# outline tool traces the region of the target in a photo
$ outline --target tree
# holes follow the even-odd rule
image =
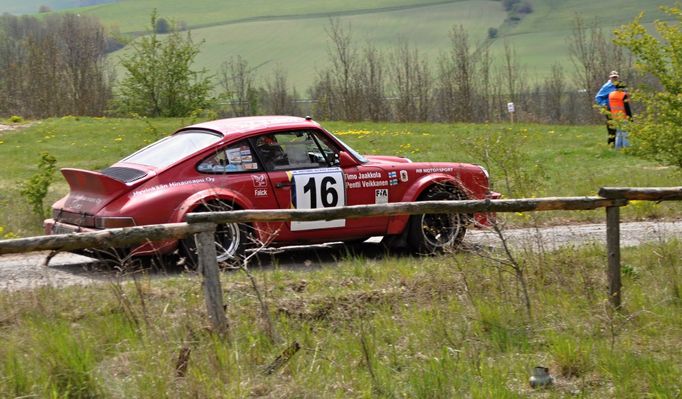
[[[290,93],[288,85],[286,72],[279,65],[274,71],[272,77],[266,81],[266,93],[264,101],[267,113],[274,115],[300,115],[301,113],[295,100],[296,92],[294,88]]]
[[[628,49],[635,56],[635,68],[643,72],[653,75],[659,82],[662,87],[656,90],[652,87],[645,87],[632,91],[633,100],[642,104],[644,109],[638,117],[636,114],[636,122],[627,127],[632,137],[634,152],[655,160],[682,168],[682,112],[682,65],[680,61],[682,57],[682,32],[679,25],[682,20],[682,10],[679,6],[671,7],[662,6],[661,9],[676,20],[674,24],[660,20],[655,22],[656,35],[650,34],[642,24],[643,12],[632,22],[615,31],[615,43]]]
[[[224,96],[229,99],[233,115],[238,117],[242,116],[255,115],[258,110],[257,93],[255,89],[254,82],[255,78],[253,69],[249,67],[248,62],[239,55],[223,63],[219,72],[219,82],[224,92]]]
[[[0,96],[0,114],[39,118],[64,115],[102,115],[111,96],[108,70],[105,61],[106,39],[104,28],[95,17],[71,14],[53,14],[38,18],[26,16],[18,17],[7,15],[0,16]]]
[[[594,96],[605,81],[607,73],[612,70],[619,70],[622,77],[632,77],[630,57],[622,49],[611,42],[601,29],[597,20],[588,23],[577,14],[574,19],[572,33],[568,39],[569,55],[575,70],[574,79],[580,89],[584,89],[588,95],[583,96],[580,106],[580,114],[585,115],[584,122],[595,122],[603,120],[603,116],[591,110],[594,102]]]
[[[169,33],[171,30],[171,26],[169,22],[164,18],[158,18],[155,22],[154,29],[155,33],[164,34]]]
[[[151,14],[151,27],[149,34],[132,43],[132,55],[120,60],[128,74],[120,84],[116,106],[119,111],[125,113],[135,113],[146,116],[161,116],[168,117],[189,116],[192,112],[210,107],[211,78],[206,76],[206,69],[196,71],[190,68],[199,52],[200,44],[194,43],[189,32],[184,37],[174,28],[164,40],[159,39],[154,29],[157,24],[156,9]]]
[[[426,121],[430,113],[433,84],[430,68],[426,59],[421,56],[417,48],[411,49],[407,41],[402,41],[389,56],[389,75],[394,92],[395,119],[402,122],[413,121]]]

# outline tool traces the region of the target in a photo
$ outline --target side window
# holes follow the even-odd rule
[[[333,165],[336,159],[334,150],[325,141],[320,139],[314,131],[295,131],[293,132],[282,132],[260,136],[255,141],[256,150],[266,170],[282,170],[301,169],[325,167]]]
[[[204,173],[231,173],[258,170],[258,164],[247,141],[243,141],[218,150],[210,156],[201,161],[197,166],[198,171]]]

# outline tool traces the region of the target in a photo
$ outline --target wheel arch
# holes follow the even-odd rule
[[[216,202],[218,201],[228,203],[237,209],[249,209],[253,208],[253,204],[247,197],[240,193],[232,190],[220,189],[211,188],[211,189],[197,192],[186,198],[175,210],[172,219],[176,222],[184,222],[187,214],[207,203]]]
[[[421,199],[427,194],[430,189],[440,186],[451,187],[459,192],[463,196],[462,199],[468,199],[467,192],[462,183],[456,178],[450,175],[444,174],[432,174],[423,177],[416,181],[405,193],[399,202],[413,202]],[[389,217],[388,227],[387,230],[388,234],[401,234],[405,229],[409,221],[410,215],[398,215]]]

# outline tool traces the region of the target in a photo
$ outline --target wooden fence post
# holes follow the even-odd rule
[[[617,309],[621,308],[621,276],[620,253],[620,245],[619,206],[607,206],[606,211],[607,249],[608,263],[607,277],[608,279],[609,300],[613,307]]]
[[[203,285],[208,316],[214,330],[221,334],[227,333],[229,327],[223,306],[222,293],[214,238],[215,228],[213,224],[213,230],[203,231],[195,235],[195,239],[199,264],[199,268],[203,277]]]

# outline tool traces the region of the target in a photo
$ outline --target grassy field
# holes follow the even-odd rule
[[[511,43],[515,48],[520,64],[524,65],[531,76],[545,77],[554,63],[562,64],[566,72],[574,70],[568,56],[567,39],[570,35],[575,15],[581,15],[588,23],[595,19],[606,33],[631,20],[641,11],[647,13],[644,22],[648,24],[658,18],[669,18],[659,11],[659,5],[674,5],[674,0],[652,0],[643,2],[635,0],[603,0],[599,2],[584,0],[531,0],[534,11],[517,24],[511,25],[504,23],[507,16],[499,1],[487,0],[417,1],[413,0],[333,1],[317,2],[310,0],[291,2],[280,2],[272,0],[206,0],[191,2],[148,0],[125,0],[72,10],[82,14],[95,15],[107,26],[125,33],[144,32],[148,25],[151,12],[155,7],[161,16],[169,20],[182,20],[188,24],[196,41],[205,40],[196,65],[197,69],[205,68],[214,73],[230,56],[241,55],[264,78],[270,76],[273,68],[280,67],[287,71],[290,81],[303,96],[310,86],[316,73],[327,65],[328,40],[324,30],[329,24],[329,18],[333,17],[351,25],[356,46],[363,47],[368,40],[381,50],[392,50],[400,40],[406,40],[435,66],[438,55],[448,49],[448,34],[453,26],[462,25],[470,35],[472,47],[485,41],[489,27],[499,29],[499,36],[491,45],[492,54],[501,58],[503,43]],[[64,0],[53,0],[24,4],[34,13],[41,4],[51,5],[56,10],[77,2]],[[18,4],[0,0],[0,11],[15,9]],[[110,59],[114,64],[126,50],[112,54]]]
[[[411,124],[330,122],[322,124],[359,151],[366,154],[385,154],[406,156],[416,161],[440,161],[483,163],[491,171],[493,188],[509,198],[531,197],[595,195],[601,186],[679,186],[681,171],[610,149],[605,143],[606,132],[604,126],[563,126],[520,124]],[[71,167],[97,170],[105,168],[144,145],[193,121],[189,119],[155,119],[147,120],[66,117],[35,122],[20,130],[4,132],[0,135],[0,157],[3,161],[3,172],[0,178],[0,227],[19,235],[32,235],[40,233],[41,220],[32,216],[28,206],[19,194],[20,184],[36,173],[41,152],[48,152],[56,158],[58,167]],[[623,219],[680,218],[682,205],[673,203],[636,202],[622,210]],[[567,222],[603,221],[603,210],[580,212],[548,212],[535,214],[532,223],[553,224]],[[47,195],[46,206],[67,193],[68,187],[60,174]],[[512,223],[528,223],[527,215],[505,215]],[[485,160],[484,153],[493,154]]]
[[[532,2],[535,12],[529,15],[517,25],[507,26],[504,22],[507,16],[498,1],[478,0],[439,2],[384,1],[370,4],[351,2],[325,2],[322,10],[318,4],[304,4],[299,8],[291,8],[291,3],[279,3],[274,8],[272,2],[262,2],[263,9],[244,6],[245,2],[236,2],[223,17],[228,24],[193,28],[193,38],[205,41],[201,53],[197,58],[197,66],[214,71],[232,55],[241,55],[263,78],[269,76],[274,68],[280,66],[287,72],[291,82],[304,94],[318,71],[328,65],[327,49],[330,45],[325,30],[331,15],[351,25],[356,46],[361,47],[368,41],[384,51],[395,48],[401,40],[406,40],[435,66],[438,56],[447,50],[449,45],[448,34],[453,26],[462,25],[470,36],[472,47],[485,41],[489,28],[499,28],[500,36],[490,45],[493,56],[502,59],[504,43],[509,43],[515,47],[520,64],[524,65],[531,76],[544,77],[555,63],[561,64],[567,72],[573,69],[568,54],[567,39],[570,35],[575,15],[581,15],[588,21],[597,20],[606,33],[631,20],[641,11],[646,11],[645,23],[665,16],[657,9],[660,4],[673,5],[672,0],[636,1],[608,0],[597,2],[582,0],[561,1],[551,0],[537,0]],[[91,11],[105,20],[137,24],[125,26],[124,30],[143,30],[147,22],[144,17],[145,2],[121,2]],[[178,4],[159,5],[159,13],[174,19],[199,18],[189,24],[211,25],[220,18],[222,7],[211,6],[206,1],[205,8],[192,6],[192,11],[180,9]],[[109,19],[109,12],[116,16],[116,10],[136,18],[120,17]],[[152,9],[150,0],[145,9]],[[368,12],[355,13],[359,8]],[[410,9],[410,4],[420,5]],[[394,5],[397,9],[385,8]]]
[[[531,397],[554,398],[678,398],[681,392],[682,356],[678,348],[682,337],[682,242],[676,241],[624,250],[624,307],[616,313],[608,305],[605,287],[606,256],[602,247],[569,248],[548,254],[519,250],[512,254],[523,269],[530,306],[520,296],[520,281],[504,263],[497,263],[494,257],[463,253],[418,259],[396,255],[372,259],[350,255],[331,268],[287,270],[276,267],[252,271],[259,291],[264,294],[274,328],[267,332],[252,283],[242,271],[221,274],[230,329],[228,337],[212,333],[205,313],[200,279],[191,275],[162,279],[137,274],[135,283],[110,282],[86,287],[44,288],[22,292],[0,292],[0,397],[220,398],[510,398]],[[555,379],[553,386],[533,391],[527,382],[534,366],[547,366]],[[279,362],[274,360],[296,344],[300,349]]]
[[[588,25],[596,21],[605,34],[609,35],[614,29],[632,21],[641,12],[645,13],[642,23],[648,28],[652,28],[652,22],[658,19],[670,19],[659,9],[661,5],[672,6],[676,2],[672,0],[630,1],[609,0],[605,1],[577,0],[566,1],[558,0],[532,1],[534,12],[525,17],[522,22],[511,28],[503,27],[501,31],[501,40],[497,40],[491,47],[491,51],[499,58],[503,53],[503,45],[505,41],[513,45],[520,64],[524,65],[531,76],[537,75],[544,76],[555,63],[563,66],[566,72],[573,72],[574,68],[569,57],[568,39],[572,33],[573,25],[576,15],[581,16]]]
[[[484,38],[489,27],[499,26],[506,16],[499,3],[492,1],[469,0],[452,2],[408,8],[382,9],[380,3],[375,11],[353,13],[351,5],[341,11],[305,16],[317,7],[311,7],[306,10],[295,10],[301,14],[272,18],[262,18],[254,20],[192,29],[192,36],[195,41],[203,41],[196,63],[197,68],[205,67],[210,71],[215,71],[232,56],[241,55],[262,79],[269,77],[274,69],[280,67],[287,71],[290,82],[297,87],[302,97],[313,82],[316,73],[328,65],[328,48],[330,44],[325,30],[329,25],[329,17],[338,17],[344,23],[350,23],[356,46],[361,49],[369,40],[379,49],[387,50],[395,48],[403,41],[409,41],[412,46],[419,48],[420,54],[434,61],[448,46],[448,34],[454,23],[463,25],[473,38]],[[113,61],[126,54],[125,49],[110,55]],[[147,20],[136,29],[143,29]]]

